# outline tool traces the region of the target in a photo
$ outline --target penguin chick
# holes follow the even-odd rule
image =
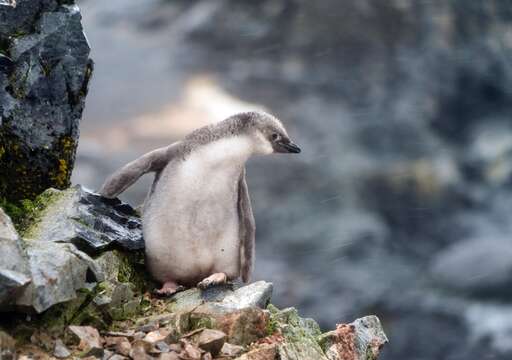
[[[155,279],[164,284],[157,294],[170,295],[188,286],[208,287],[241,277],[244,282],[248,282],[253,268],[254,256],[255,226],[245,174],[245,162],[253,155],[265,155],[273,153],[300,153],[300,148],[291,141],[281,122],[272,115],[262,112],[246,112],[232,116],[219,123],[209,125],[194,131],[182,140],[165,147],[152,151],[129,163],[108,178],[99,191],[102,196],[115,198],[145,173],[154,172],[155,178],[144,204],[142,219],[147,268]]]

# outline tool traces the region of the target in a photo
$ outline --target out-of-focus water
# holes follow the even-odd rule
[[[276,156],[251,160],[248,165],[248,180],[257,222],[257,257],[255,277],[275,282],[275,303],[280,306],[297,306],[303,315],[315,317],[325,327],[373,312],[380,316],[391,341],[383,359],[508,359],[512,354],[512,242],[510,233],[512,189],[512,6],[506,1],[409,1],[331,0],[319,2],[283,0],[244,2],[224,0],[183,1],[83,0],[80,4],[96,67],[81,128],[81,138],[73,180],[96,189],[110,172],[147,151],[172,142],[197,127],[220,120],[238,111],[263,107],[280,117],[304,152],[297,157]],[[148,176],[124,194],[124,198],[135,205],[142,201],[151,180]]]

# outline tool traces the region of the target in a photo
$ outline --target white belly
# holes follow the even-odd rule
[[[170,280],[185,284],[193,284],[216,272],[224,272],[231,278],[239,277],[240,263],[239,219],[237,204],[239,177],[246,157],[236,158],[226,156],[224,145],[234,145],[221,143],[206,146],[204,150],[191,155],[184,161],[180,160],[170,163],[164,171],[145,209],[143,223],[147,259],[150,270],[155,278],[163,282]]]

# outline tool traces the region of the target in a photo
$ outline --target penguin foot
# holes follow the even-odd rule
[[[197,284],[197,287],[204,290],[212,286],[223,284],[227,284],[227,275],[224,273],[214,273]]]
[[[159,297],[169,297],[181,291],[185,290],[185,287],[174,282],[166,282],[162,285],[162,289],[154,289],[153,294]]]

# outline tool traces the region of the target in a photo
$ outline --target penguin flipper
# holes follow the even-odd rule
[[[252,273],[254,260],[255,248],[255,222],[252,210],[245,174],[245,167],[241,173],[238,186],[238,210],[240,229],[239,233],[240,239],[240,251],[241,275],[243,282],[247,283],[250,279]]]
[[[180,143],[176,142],[168,146],[157,149],[147,153],[135,160],[127,164],[108,177],[98,192],[101,195],[108,198],[113,198],[117,196],[139,179],[143,174],[150,172],[161,171],[176,154]]]

